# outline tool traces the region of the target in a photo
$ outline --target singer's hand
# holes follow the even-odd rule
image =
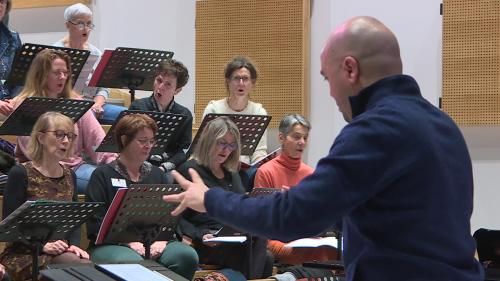
[[[0,100],[0,114],[5,115],[3,116],[8,116],[12,113],[14,109],[14,105],[12,101],[8,99],[4,100]]]
[[[145,249],[143,244],[139,242],[130,242],[128,245],[129,247],[135,251],[140,255],[144,257],[145,255]]]
[[[68,244],[64,241],[60,240],[56,240],[58,241],[50,242],[46,243],[43,248],[42,252],[51,255],[59,255],[63,253],[69,248]]]

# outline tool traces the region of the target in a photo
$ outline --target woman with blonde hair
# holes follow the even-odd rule
[[[233,269],[242,273],[249,279],[263,278],[271,275],[271,270],[266,271],[266,240],[257,238],[252,241],[251,250],[248,249],[248,244],[230,243],[215,244],[208,242],[224,225],[204,213],[199,213],[190,209],[184,212],[179,220],[178,231],[184,242],[194,247],[197,252],[202,264],[212,264]],[[227,117],[219,117],[209,122],[204,129],[196,145],[192,158],[180,166],[178,170],[184,177],[191,179],[188,170],[193,169],[197,171],[204,182],[209,188],[218,187],[238,193],[244,193],[245,191],[238,172],[241,145],[239,131],[236,125]]]
[[[72,89],[71,77],[70,58],[65,52],[59,50],[45,49],[38,53],[33,60],[27,75],[25,86],[21,94],[14,99],[16,107],[20,105],[27,97],[41,97],[71,99],[82,99]],[[116,158],[116,155],[111,153],[98,153],[93,150],[100,144],[105,135],[104,131],[99,123],[91,112],[87,111],[75,124],[76,139],[74,140],[75,148],[72,154],[69,154],[67,158],[62,159],[62,163],[68,166],[74,170],[77,178],[77,187],[79,193],[84,193],[91,174],[97,164],[104,164],[110,162]],[[17,144],[15,152],[16,159],[21,163],[30,160],[28,149],[28,144],[31,137],[17,137]],[[84,154],[94,163],[86,163],[84,160]]]
[[[3,216],[5,218],[26,201],[33,200],[77,201],[76,179],[73,171],[58,162],[71,155],[76,135],[72,120],[63,114],[55,112],[47,112],[40,116],[33,128],[27,150],[32,160],[15,166],[9,172],[7,185],[4,191]],[[79,242],[79,234],[75,231],[69,241],[61,240],[47,242],[43,247],[39,259],[39,267],[42,268],[51,263],[89,263],[89,256],[85,251],[74,245]],[[32,248],[22,242],[8,243],[5,250],[0,256],[0,260],[13,280],[24,280],[30,278],[32,266]]]

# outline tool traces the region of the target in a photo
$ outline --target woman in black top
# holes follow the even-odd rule
[[[88,238],[91,242],[90,253],[92,260],[97,263],[114,263],[126,261],[138,261],[143,260],[145,253],[144,245],[138,241],[120,245],[109,244],[96,246],[94,244],[105,214],[119,188],[126,188],[135,183],[148,184],[167,184],[167,177],[159,168],[150,164],[147,160],[156,141],[155,136],[158,130],[155,121],[143,114],[131,114],[120,119],[115,127],[115,137],[120,154],[116,160],[108,164],[98,167],[93,173],[90,179],[86,195],[86,201],[93,202],[104,202],[105,204],[87,223]],[[198,264],[198,258],[196,252],[184,244],[177,241],[155,241],[151,246],[151,257],[161,264],[189,280],[193,277]]]
[[[201,213],[188,209],[181,215],[178,230],[184,242],[194,247],[197,251],[202,264],[214,264],[240,271],[249,279],[263,278],[271,274],[265,269],[266,257],[266,239],[254,238],[244,243],[215,243],[205,241],[213,237],[223,226],[205,213]],[[196,145],[192,158],[179,167],[178,172],[190,180],[189,168],[195,169],[208,187],[220,187],[238,193],[244,193],[245,191],[238,173],[240,152],[240,134],[235,124],[228,117],[219,117],[208,123],[204,129]]]

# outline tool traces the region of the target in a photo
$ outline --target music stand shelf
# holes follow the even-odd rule
[[[10,135],[25,136],[30,135],[33,127],[39,116],[46,112],[51,111],[59,112],[69,117],[76,123],[91,107],[95,103],[92,101],[84,100],[37,97],[29,97],[21,103],[21,104],[14,112],[10,114],[6,121],[0,126],[0,135]]]
[[[64,240],[93,214],[103,203],[91,202],[90,203],[72,202],[36,201],[26,201],[0,223],[0,241],[7,242],[24,242],[29,244],[33,250],[32,257],[32,280],[38,280],[38,258],[44,244],[51,240]]]
[[[28,43],[24,43],[21,48],[17,53],[12,64],[11,70],[5,84],[11,86],[20,86],[24,85],[26,79],[26,75],[30,67],[33,60],[39,52],[45,49],[61,50],[67,53],[70,57],[70,61],[71,75],[73,86],[76,82],[85,63],[90,55],[90,51],[84,50],[53,46]]]
[[[157,240],[164,241],[168,241],[174,238],[178,217],[174,217],[170,214],[178,204],[168,203],[162,200],[162,195],[175,194],[181,192],[181,187],[176,184],[133,184],[128,188],[120,188],[117,192],[104,218],[95,243],[96,245],[105,244],[112,244],[127,243],[137,241],[142,242],[145,248],[145,258],[150,259],[150,248],[152,243]]]
[[[131,103],[135,98],[135,91],[138,90],[152,91],[154,80],[154,74],[159,64],[172,58],[175,53],[168,51],[155,50],[119,47],[114,50],[105,50],[105,51],[88,85],[94,87],[121,88],[128,88],[131,95]]]
[[[205,116],[202,121],[189,149],[187,155],[191,154],[202,133],[208,122],[223,116],[230,118],[236,125],[240,133],[241,149],[241,155],[252,155],[270,122],[272,117],[267,115],[256,115],[234,114],[218,114],[210,113]]]
[[[187,116],[183,115],[168,113],[148,111],[132,110],[126,110],[121,112],[114,123],[109,130],[99,146],[96,150],[98,152],[111,152],[118,153],[119,151],[114,135],[115,135],[115,127],[121,118],[127,115],[134,114],[145,114],[152,118],[156,123],[158,127],[158,131],[155,137],[157,141],[151,152],[153,154],[159,154],[163,153],[173,139],[174,140],[180,128],[182,128],[184,124],[188,120]]]

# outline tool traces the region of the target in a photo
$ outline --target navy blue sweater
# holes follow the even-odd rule
[[[382,280],[386,281],[419,280],[482,281],[484,274],[480,265],[474,258],[475,244],[470,233],[470,218],[473,206],[473,186],[471,162],[465,142],[459,130],[451,118],[424,99],[414,79],[408,76],[398,75],[383,79],[366,88],[351,100],[353,119],[339,134],[326,157],[320,160],[314,173],[289,191],[259,198],[248,198],[213,187],[205,194],[205,203],[208,213],[219,221],[256,234],[286,241],[314,235],[337,223],[342,222],[344,241],[344,262],[346,269],[347,280]]]

